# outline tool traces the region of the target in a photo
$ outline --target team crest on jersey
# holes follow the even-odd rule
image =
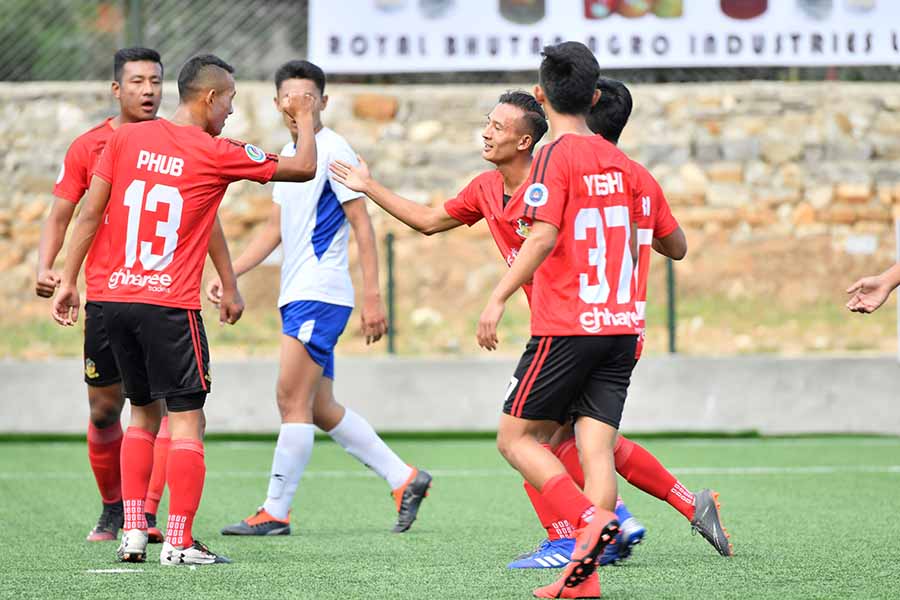
[[[100,375],[97,370],[95,362],[88,358],[86,358],[85,361],[84,373],[88,379],[97,379]]]
[[[518,218],[516,224],[516,234],[523,238],[527,238],[530,233],[531,228],[531,224],[523,218]]]
[[[266,155],[264,151],[257,147],[251,144],[246,144],[244,147],[247,155],[251,160],[257,163],[263,163],[266,159]]]
[[[526,189],[524,197],[524,202],[529,206],[537,208],[546,204],[549,199],[549,192],[545,185],[541,183],[533,183]]]

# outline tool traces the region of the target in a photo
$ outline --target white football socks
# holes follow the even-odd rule
[[[281,427],[274,453],[269,485],[264,508],[271,515],[277,519],[286,520],[298,485],[311,456],[314,440],[315,425],[306,423],[284,423]]]
[[[396,489],[405,484],[414,470],[398,457],[377,434],[368,422],[349,408],[345,408],[345,414],[340,423],[327,433],[350,454],[371,469],[388,482],[392,490]]]

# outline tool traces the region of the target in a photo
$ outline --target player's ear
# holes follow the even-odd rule
[[[278,96],[274,97],[273,98],[273,103],[276,109],[280,112],[282,112],[281,104]]]
[[[204,101],[208,106],[212,106],[215,101],[217,93],[215,89],[209,89],[206,94]]]
[[[595,106],[599,100],[602,94],[601,90],[595,88],[592,99],[591,106]]]
[[[329,98],[329,96],[327,95],[322,95],[321,104],[321,110],[324,110],[327,106]]]
[[[520,139],[517,145],[517,150],[522,151],[526,151],[530,149],[534,140],[530,134],[524,134]]]
[[[113,95],[116,99],[120,99],[121,87],[118,81],[113,81],[111,85],[111,91]]]
[[[533,91],[533,94],[536,100],[541,104],[545,104],[546,100],[542,87],[538,84],[536,84]]]

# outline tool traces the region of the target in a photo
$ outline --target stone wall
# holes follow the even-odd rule
[[[798,343],[786,350],[854,349],[826,332],[806,340],[805,308],[840,301],[840,291],[853,276],[885,267],[893,258],[893,214],[900,205],[900,83],[758,83],[634,85],[635,109],[620,146],[648,166],[661,183],[692,244],[688,259],[678,266],[680,298],[709,298],[712,303],[741,303],[771,300],[780,310],[795,311],[800,322],[772,324],[772,331],[795,327]],[[375,174],[388,186],[419,202],[438,202],[453,194],[471,177],[490,166],[479,158],[479,135],[484,118],[504,86],[369,86],[333,85],[325,119],[369,161]],[[115,110],[105,83],[55,83],[51,84],[0,84],[0,174],[4,183],[0,199],[0,298],[16,309],[4,319],[45,312],[45,306],[34,303],[30,292],[40,226],[62,158],[70,140]],[[430,338],[426,345],[443,351],[471,347],[469,331],[487,292],[503,269],[483,227],[438,238],[420,238],[398,227],[372,207],[379,235],[389,230],[398,232],[400,309],[407,328]],[[276,151],[289,139],[272,104],[271,84],[241,82],[225,133]],[[230,187],[221,214],[231,241],[239,248],[268,212],[269,189],[243,182]],[[785,350],[758,344],[768,331],[755,328],[737,331],[716,326],[715,311],[698,311],[680,324],[690,339],[706,331],[706,341],[723,336],[722,351]],[[175,102],[175,85],[168,82],[161,115],[171,115]],[[270,283],[254,285],[266,303],[275,297]]]

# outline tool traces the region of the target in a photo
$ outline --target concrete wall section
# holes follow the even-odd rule
[[[627,432],[678,431],[756,431],[769,434],[838,432],[900,434],[900,404],[896,401],[900,383],[900,368],[893,359],[666,358],[643,358],[635,373],[621,429]],[[338,360],[336,390],[338,399],[369,419],[381,431],[420,431],[441,430],[484,431],[495,430],[506,387],[515,365],[513,360],[440,360],[384,358]],[[0,432],[84,432],[88,412],[84,388],[80,381],[80,363],[74,359],[39,362],[2,362],[0,368],[3,393],[0,403]],[[209,432],[273,432],[279,427],[274,395],[277,364],[269,359],[214,363],[214,391],[207,403]]]

